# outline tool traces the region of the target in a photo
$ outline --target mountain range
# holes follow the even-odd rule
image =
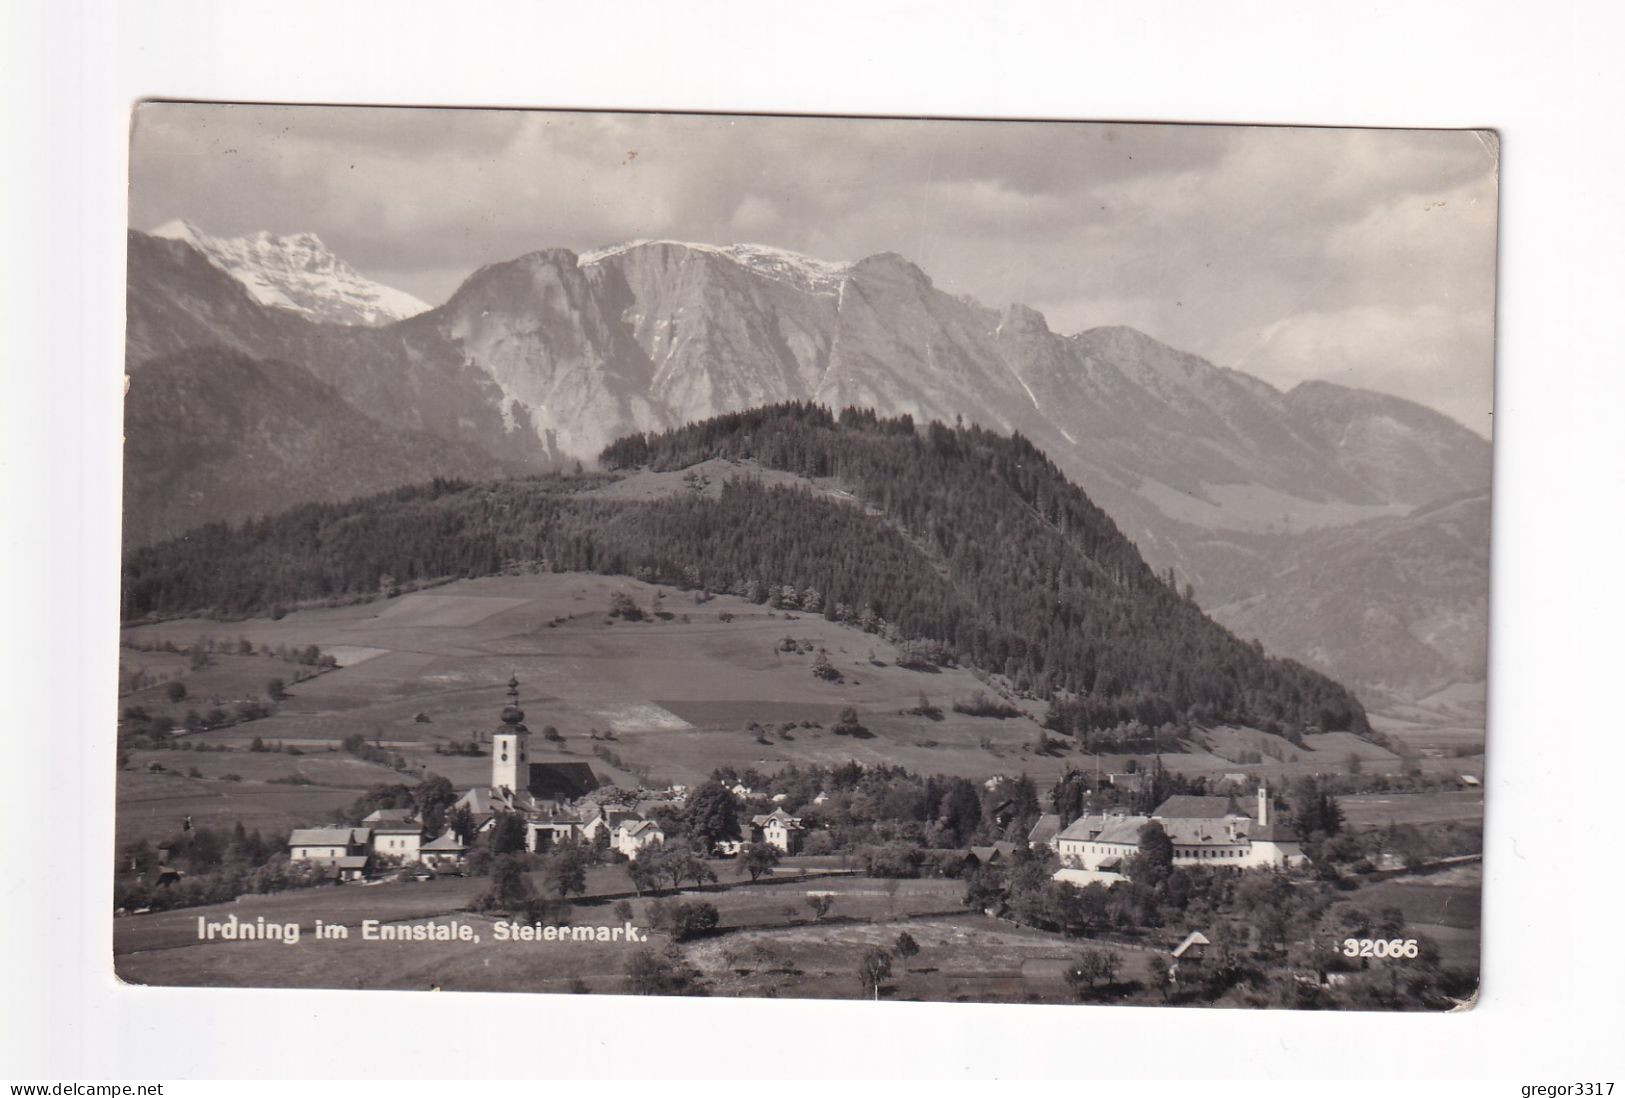
[[[1488,582],[1483,550],[1464,556],[1443,530],[1463,531],[1461,506],[1434,508],[1437,501],[1488,493],[1490,443],[1446,417],[1400,398],[1313,381],[1286,392],[1118,325],[1055,334],[1041,314],[1020,304],[997,310],[938,288],[921,268],[893,253],[837,264],[762,246],[637,241],[578,255],[562,248],[535,252],[476,270],[443,305],[390,323],[338,323],[320,307],[268,304],[253,289],[265,272],[224,263],[190,233],[131,234],[127,369],[150,414],[130,424],[132,543],[180,533],[202,518],[240,519],[256,511],[255,485],[274,474],[280,485],[257,509],[285,499],[307,465],[308,499],[325,499],[456,469],[479,475],[592,461],[615,439],[771,403],[798,401],[976,425],[1029,439],[1114,519],[1152,565],[1191,587],[1199,604],[1242,632],[1376,695],[1414,698],[1482,677],[1484,638],[1474,625]],[[349,432],[342,473],[333,471],[334,450],[311,446],[264,460],[277,429],[265,425],[202,456],[151,440],[185,436],[197,425],[238,421],[252,390],[223,386],[184,408],[172,401],[174,355],[207,346],[312,375],[347,409],[399,437],[432,438],[416,474],[402,467],[398,451],[353,425],[316,423],[312,433]],[[1404,576],[1370,564],[1399,543],[1408,546]],[[1416,596],[1436,589],[1441,606]],[[233,483],[229,500],[212,486]]]

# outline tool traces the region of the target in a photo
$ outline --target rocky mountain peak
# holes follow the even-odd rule
[[[929,275],[913,262],[898,253],[888,251],[866,257],[851,266],[850,271],[853,277],[860,277],[870,281],[908,283],[924,288],[931,288],[934,284]]]
[[[1008,305],[1001,316],[1000,327],[1003,332],[1020,335],[1051,335],[1051,331],[1043,314],[1029,306],[1019,303]]]
[[[213,237],[188,220],[173,220],[158,227],[151,235],[188,244],[243,285],[260,304],[296,313],[319,322],[376,327],[422,313],[430,307],[410,294],[365,278],[333,253],[314,232],[304,231],[280,236],[264,230],[236,238]]]

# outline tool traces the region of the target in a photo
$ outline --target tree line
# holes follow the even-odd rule
[[[767,603],[787,589],[816,592],[819,614],[900,641],[928,641],[952,658],[1005,677],[1018,691],[1051,701],[1050,728],[1075,735],[1137,722],[1151,728],[1182,721],[1231,721],[1294,734],[1308,728],[1370,733],[1363,708],[1346,689],[1317,672],[1234,637],[1148,567],[1113,522],[1023,437],[933,423],[918,431],[911,422],[848,409],[839,419],[818,405],[788,404],[713,419],[659,435],[635,435],[607,447],[601,460],[609,469],[675,470],[710,458],[731,458],[839,483],[855,494],[860,507],[808,486],[767,486],[744,475],[727,482],[717,498],[690,493],[649,501],[612,500],[585,493],[603,476],[551,476],[479,485],[442,481],[340,504],[311,504],[234,528],[217,523],[167,543],[134,550],[126,556],[123,611],[127,620],[200,613],[226,617],[269,612],[293,604],[385,594],[406,584],[527,567],[618,575]]]

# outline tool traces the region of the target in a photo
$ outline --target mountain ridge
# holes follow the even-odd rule
[[[150,355],[206,341],[301,365],[368,417],[390,427],[431,433],[535,469],[591,461],[614,439],[769,404],[798,400],[950,423],[963,421],[1031,439],[1116,520],[1160,573],[1171,567],[1208,607],[1231,605],[1266,591],[1298,538],[1401,515],[1439,495],[1489,486],[1489,443],[1446,417],[1393,397],[1327,384],[1282,391],[1257,378],[1206,361],[1125,326],[1102,325],[1059,336],[1038,311],[1017,303],[997,310],[938,289],[924,270],[893,252],[835,264],[764,246],[634,242],[583,252],[548,248],[479,268],[440,307],[376,329],[323,324],[262,306],[233,285],[205,285],[214,274],[164,251],[175,243],[132,233],[129,350],[133,384]],[[1252,619],[1273,648],[1280,628],[1263,613]]]

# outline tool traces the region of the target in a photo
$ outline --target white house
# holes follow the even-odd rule
[[[527,849],[534,853],[543,853],[562,843],[584,839],[584,826],[578,821],[565,816],[551,819],[527,820]]]
[[[612,846],[615,832],[621,823],[642,818],[634,809],[601,806],[593,817],[579,827],[580,836],[589,843],[596,843],[601,832],[609,835]]]
[[[664,833],[654,821],[638,818],[623,820],[616,826],[611,838],[611,847],[634,861],[642,849],[648,845],[662,843],[665,839]]]
[[[760,841],[777,848],[788,855],[799,849],[804,830],[801,819],[793,816],[778,807],[772,813],[756,815],[751,820],[753,835],[760,833]]]
[[[461,841],[454,830],[448,828],[444,834],[421,846],[420,859],[424,864],[439,868],[460,865],[466,857],[467,847]]]
[[[404,823],[380,823],[371,828],[371,851],[375,856],[379,855],[397,859],[403,864],[419,861],[421,841],[421,825],[415,821]]]
[[[370,830],[366,828],[327,828],[296,829],[289,836],[289,860],[296,863],[313,863],[328,871],[328,875],[343,880],[358,879],[364,875],[370,859],[368,854]]]

